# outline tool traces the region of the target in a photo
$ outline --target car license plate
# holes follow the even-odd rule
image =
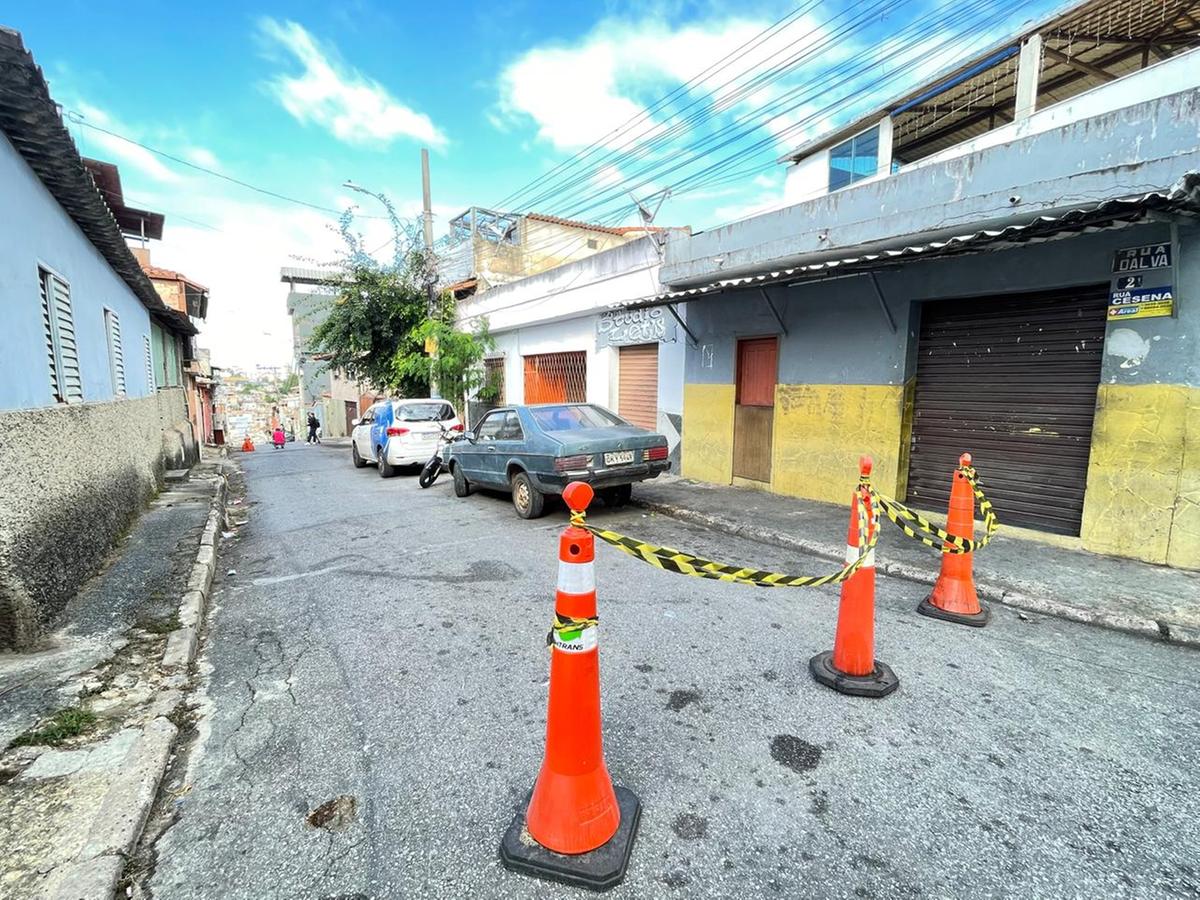
[[[604,461],[606,466],[611,466],[632,463],[634,458],[634,452],[630,450],[628,451],[621,451],[606,453],[604,455]]]

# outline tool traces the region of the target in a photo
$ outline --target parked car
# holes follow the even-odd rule
[[[361,418],[354,420],[351,441],[353,464],[359,469],[374,461],[381,477],[392,477],[400,466],[422,466],[434,454],[443,427],[459,433],[464,429],[452,404],[442,399],[426,399],[381,400],[370,407]]]
[[[632,482],[653,478],[669,468],[668,445],[665,436],[630,424],[604,408],[591,404],[543,404],[502,407],[487,413],[471,431],[450,447],[450,466],[456,496],[466,497],[474,485],[511,491],[516,512],[524,519],[542,515],[546,494],[560,494],[569,481],[588,481],[607,504],[619,507],[630,499]]]

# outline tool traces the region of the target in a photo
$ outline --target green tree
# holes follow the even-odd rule
[[[433,270],[420,243],[414,223],[401,223],[387,197],[377,195],[387,210],[393,229],[393,259],[383,264],[364,250],[363,237],[352,230],[353,207],[344,213],[338,227],[346,248],[326,283],[332,298],[327,317],[314,328],[308,350],[323,357],[326,365],[378,390],[403,396],[429,396],[431,376],[437,378],[442,395],[459,400],[482,384],[482,357],[493,345],[484,322],[473,334],[456,331],[454,301],[448,293],[437,298],[430,316],[427,287]],[[436,369],[425,349],[429,339],[437,342]]]

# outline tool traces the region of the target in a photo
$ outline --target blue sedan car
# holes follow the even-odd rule
[[[607,504],[619,507],[630,499],[632,482],[653,478],[669,468],[668,445],[665,436],[634,426],[603,408],[592,404],[544,404],[504,407],[488,412],[474,428],[451,446],[449,464],[456,496],[466,497],[474,486],[511,491],[517,515],[527,519],[542,516],[546,494],[559,494],[570,481],[588,481]]]

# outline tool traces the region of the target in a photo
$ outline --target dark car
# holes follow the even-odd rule
[[[542,514],[546,494],[560,494],[570,481],[584,481],[592,485],[603,500],[614,507],[629,501],[632,482],[653,478],[670,467],[666,436],[633,425],[597,405],[564,403],[505,407],[489,411],[470,432],[451,446],[449,463],[456,496],[466,497],[474,486],[511,490],[515,509],[522,518],[536,518]]]

